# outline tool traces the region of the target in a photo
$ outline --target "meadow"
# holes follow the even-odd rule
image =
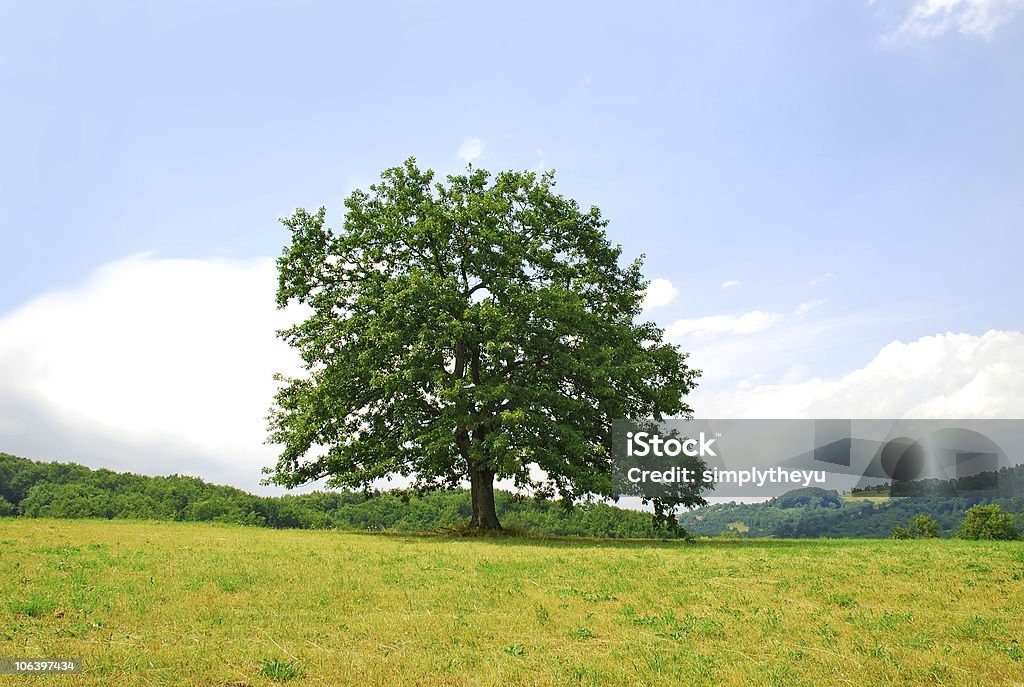
[[[0,657],[82,657],[85,670],[78,676],[0,676],[0,684],[261,686],[266,685],[757,685],[1024,684],[1024,543],[941,540],[752,540],[683,542],[552,540],[509,537],[491,539],[292,530],[191,523],[1,518],[0,529]]]

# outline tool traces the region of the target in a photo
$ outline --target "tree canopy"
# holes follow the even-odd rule
[[[326,477],[333,486],[365,487],[380,478],[402,474],[420,491],[470,482],[473,505],[471,527],[500,529],[494,506],[494,479],[512,480],[517,486],[571,502],[595,496],[611,496],[611,421],[690,414],[685,398],[700,374],[686,365],[686,354],[663,340],[663,331],[652,323],[638,321],[646,286],[639,259],[621,265],[622,251],[606,238],[606,221],[595,206],[586,210],[554,191],[554,173],[468,171],[438,183],[412,159],[384,172],[379,182],[349,195],[341,229],[327,227],[325,207],[313,212],[300,209],[284,221],[292,236],[279,261],[278,305],[303,304],[309,316],[280,335],[301,353],[307,374],[282,381],[270,419],[270,441],[283,449],[269,481],[289,487]],[[703,503],[697,491],[682,496],[682,506]],[[654,504],[661,514],[680,504]]]

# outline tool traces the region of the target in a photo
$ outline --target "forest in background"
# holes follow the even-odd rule
[[[218,522],[278,528],[409,531],[454,531],[466,525],[472,512],[469,492],[459,489],[417,495],[398,492],[327,491],[271,497],[253,495],[236,488],[210,484],[198,478],[178,475],[156,477],[89,468],[74,463],[40,462],[0,453],[0,516],[129,519]],[[819,537],[884,538],[919,514],[931,515],[947,536],[953,532],[970,506],[995,502],[1016,516],[1019,530],[1024,531],[1024,497],[1006,495],[1024,493],[1024,465],[999,471],[997,492],[948,494],[949,488],[931,490],[932,495],[893,499],[843,496],[834,491],[815,488],[798,489],[771,500],[757,504],[719,503],[685,512],[679,521],[690,534],[714,537],[743,537],[811,538]],[[559,501],[525,498],[499,490],[495,498],[499,516],[508,529],[536,535],[614,538],[673,538],[685,535],[657,526],[649,514],[596,502],[568,509]]]
[[[194,477],[177,475],[154,477],[101,469],[94,470],[74,463],[38,462],[0,452],[0,515],[16,515],[25,517],[133,519],[216,522],[280,528],[405,531],[409,532],[458,530],[466,525],[472,513],[469,491],[460,489],[433,492],[420,495],[395,492],[371,492],[336,490],[272,497],[253,495],[236,488],[210,484]],[[615,538],[678,538],[685,534],[654,525],[650,514],[597,503],[566,509],[562,502],[519,497],[500,490],[496,494],[496,510],[507,529],[539,535]]]
[[[842,496],[833,490],[825,490],[811,487],[792,491],[766,502],[749,504],[731,502],[714,504],[683,513],[679,523],[689,532],[698,536],[747,538],[762,537],[789,538],[888,538],[897,526],[906,526],[916,515],[928,515],[936,521],[944,536],[952,536],[969,508],[976,505],[999,504],[1003,510],[1014,514],[1018,530],[1024,529],[1024,497],[994,497],[981,495],[908,497],[888,499]]]

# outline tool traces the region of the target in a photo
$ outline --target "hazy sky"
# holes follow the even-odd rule
[[[288,237],[276,220],[299,206],[329,206],[337,223],[342,198],[410,155],[443,174],[469,163],[486,169],[556,169],[561,191],[602,209],[626,255],[647,254],[646,272],[653,282],[649,313],[706,373],[692,404],[702,416],[1024,416],[1024,276],[1024,0],[926,0],[831,3],[644,3],[641,7],[595,3],[375,3],[345,8],[339,3],[101,2],[4,3],[0,13],[0,451],[155,473],[187,471],[252,489],[275,450],[261,444],[274,371],[294,365],[288,350],[274,340],[274,258]]]

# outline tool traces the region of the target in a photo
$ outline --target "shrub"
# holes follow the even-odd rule
[[[937,522],[931,516],[924,514],[918,514],[911,519],[909,525],[905,527],[898,525],[893,527],[890,538],[897,539],[938,538],[942,533]]]
[[[938,538],[941,533],[939,526],[935,519],[929,515],[923,514],[919,514],[912,518],[909,525],[909,530],[914,538]]]
[[[1019,538],[1018,532],[1014,525],[1011,514],[1002,512],[1000,505],[976,505],[969,509],[961,523],[957,534],[957,538],[973,540],[1015,540]]]
[[[902,540],[910,539],[914,538],[910,529],[901,525],[897,525],[892,528],[890,538]]]

